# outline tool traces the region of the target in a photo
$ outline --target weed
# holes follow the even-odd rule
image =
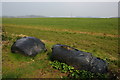
[[[94,79],[92,78],[96,79],[100,79],[98,78],[103,79],[109,78],[108,77],[108,75],[107,74],[93,73],[88,71],[82,70],[75,70],[74,67],[70,66],[66,65],[68,64],[57,62],[59,61],[52,61],[54,62],[50,62],[51,66],[56,69],[60,70],[60,71],[65,73],[69,73],[68,78],[73,78],[86,79]],[[65,78],[64,76],[63,78]]]

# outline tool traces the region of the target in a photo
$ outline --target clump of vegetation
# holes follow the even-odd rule
[[[57,62],[59,61],[54,61],[49,64],[51,64],[53,68],[60,70],[61,70],[61,72],[67,73],[68,72],[72,72],[74,69],[74,67],[70,66],[66,65],[68,64]]]
[[[2,37],[2,41],[11,40],[12,38],[6,35],[8,34],[6,32],[2,32],[2,36],[0,37]]]
[[[97,79],[104,79],[108,78],[108,74],[107,74],[93,73],[88,71],[82,70],[75,70],[74,67],[70,66],[66,65],[68,64],[57,62],[59,61],[54,61],[49,64],[51,64],[53,68],[60,70],[62,72],[70,74],[66,77],[69,78],[73,78],[86,79],[94,79],[92,78]]]
[[[2,41],[14,41],[23,37],[28,37],[27,35],[19,34],[21,35],[9,34],[7,32],[6,33],[4,29],[2,32]]]

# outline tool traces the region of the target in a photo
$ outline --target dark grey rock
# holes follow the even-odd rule
[[[34,37],[24,37],[20,39],[19,39],[15,42],[14,43],[11,48],[11,52],[14,53],[21,53],[28,56],[34,56],[43,51],[46,51],[45,44],[40,40]]]
[[[93,57],[91,53],[84,52],[71,47],[66,45],[56,44],[58,45],[54,45],[52,48],[52,58],[53,60],[57,60],[61,62],[63,62],[74,67],[76,68],[74,69],[85,70],[90,71],[96,73],[103,73],[107,72],[107,62],[104,61],[104,60],[94,57]]]
[[[90,63],[91,67],[90,71],[96,73],[106,73],[107,72],[107,68],[108,64],[107,62],[99,58],[95,57],[93,57]]]

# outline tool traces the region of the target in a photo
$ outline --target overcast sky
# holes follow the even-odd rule
[[[86,17],[86,16],[103,17],[107,17],[118,16],[118,3],[116,2],[3,2],[2,5],[2,15],[5,16],[18,16],[31,15],[35,15],[52,16],[79,16]]]

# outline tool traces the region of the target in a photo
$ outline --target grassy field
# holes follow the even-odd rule
[[[109,62],[109,70],[113,72],[114,73],[118,73],[118,68],[119,70],[118,63],[118,25],[117,21],[118,22],[117,18],[3,18],[3,28],[7,37],[3,42],[3,59],[2,57],[3,65],[2,63],[3,69],[3,78],[51,78],[60,78],[68,75],[65,73],[61,73],[60,71],[53,68],[51,66],[49,63],[51,62],[49,58],[49,54],[51,54],[51,49],[52,45],[57,44],[65,44],[83,51],[89,52],[93,54],[94,56],[99,57]],[[48,52],[39,54],[35,57],[34,58],[26,57],[22,55],[18,54],[14,54],[10,52],[10,48],[13,43],[21,34],[29,36],[32,36],[40,39],[45,43],[48,50]]]

